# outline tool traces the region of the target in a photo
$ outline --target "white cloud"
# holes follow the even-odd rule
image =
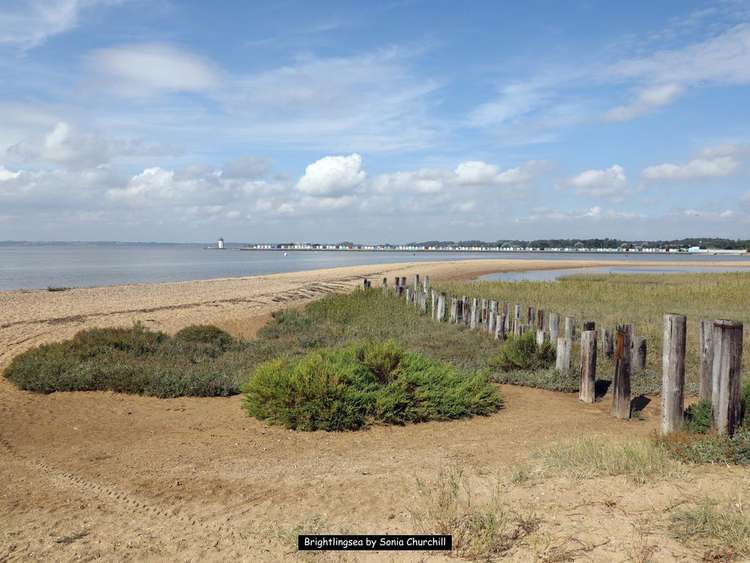
[[[93,167],[107,163],[116,158],[136,156],[147,156],[151,158],[178,154],[178,149],[145,143],[136,139],[121,139],[109,138],[98,133],[80,131],[62,120],[45,134],[30,138],[10,146],[6,151],[7,158],[14,162],[24,164],[50,163],[61,164],[75,168]]]
[[[710,82],[724,84],[750,84],[750,24],[740,24],[703,42],[693,44],[681,49],[661,51],[645,57],[622,61],[611,68],[614,74],[622,77],[643,79],[665,83],[694,84],[700,82]]]
[[[621,196],[627,185],[627,181],[624,168],[617,164],[605,169],[592,169],[584,171],[573,177],[568,179],[565,184],[575,188],[577,194],[598,197],[617,197]]]
[[[75,28],[82,12],[86,9],[101,5],[114,4],[117,0],[30,0],[15,2],[8,0],[8,4],[0,12],[0,43],[15,45],[23,49],[31,49],[43,43],[52,36],[58,35]]]
[[[347,194],[362,185],[368,175],[362,167],[362,159],[359,154],[354,153],[348,156],[327,156],[307,166],[304,174],[297,183],[297,189],[307,195],[328,197]]]
[[[684,87],[678,84],[664,84],[651,87],[641,91],[633,101],[627,104],[616,107],[605,114],[605,120],[610,121],[626,121],[640,116],[659,108],[670,104],[680,95],[684,92]]]
[[[189,51],[167,44],[148,43],[126,45],[96,50],[89,57],[89,64],[105,87],[119,95],[131,97],[145,97],[161,93],[204,92],[214,89],[221,83],[221,75],[211,62]]]
[[[252,179],[261,178],[267,175],[271,170],[271,164],[270,160],[251,155],[244,155],[228,162],[224,167],[223,172],[223,177],[228,178],[241,178]]]
[[[740,162],[732,156],[720,156],[712,158],[697,158],[683,164],[666,163],[647,167],[641,173],[642,177],[648,180],[691,180],[705,178],[712,178],[729,176],[735,172],[740,166]]]
[[[0,182],[8,181],[14,179],[18,178],[20,176],[20,172],[12,172],[0,164]]]

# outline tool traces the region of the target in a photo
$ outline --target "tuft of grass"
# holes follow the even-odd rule
[[[513,470],[515,475],[524,474],[528,476],[534,475],[542,478],[553,477],[564,477],[574,479],[588,479],[607,476],[624,476],[633,483],[640,484],[680,474],[679,464],[670,457],[666,451],[647,441],[635,441],[623,443],[606,443],[606,438],[586,437],[562,442],[535,452],[527,465],[516,466]]]
[[[298,360],[280,358],[263,363],[253,373],[244,388],[245,395],[244,406],[250,416],[292,429],[305,430],[357,430],[373,422],[400,424],[461,418],[469,416],[490,414],[500,408],[501,400],[497,390],[483,373],[464,374],[450,365],[401,349],[393,340],[382,343],[371,342],[351,345],[340,349],[323,349],[312,352]]]
[[[418,479],[417,486],[419,497],[416,507],[410,507],[409,511],[417,529],[423,533],[434,534],[449,534],[453,536],[454,553],[460,557],[481,560],[490,560],[508,551],[518,542],[536,531],[541,521],[533,512],[521,512],[510,509],[502,504],[497,489],[488,502],[478,504],[473,501],[471,491],[462,470],[455,467],[442,469],[433,483],[427,483]]]
[[[750,520],[741,499],[726,503],[720,503],[711,499],[704,499],[689,508],[675,512],[671,517],[670,528],[671,533],[681,542],[692,545],[701,539],[712,547],[706,555],[705,560],[729,560],[750,557]]]
[[[712,421],[712,406],[710,401],[705,400],[701,400],[687,407],[685,414],[685,427],[688,432],[705,434],[711,429]]]

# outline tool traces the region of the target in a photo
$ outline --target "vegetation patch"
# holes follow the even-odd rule
[[[688,508],[676,511],[671,517],[670,530],[675,537],[682,542],[692,546],[699,542],[705,542],[710,546],[708,552],[704,555],[704,560],[733,560],[750,556],[750,518],[745,514],[742,500],[738,499],[732,502],[722,503],[709,499],[704,499],[698,503]]]
[[[516,511],[503,505],[496,489],[488,502],[477,502],[473,499],[468,483],[461,470],[456,468],[441,470],[435,482],[429,483],[417,480],[419,499],[416,507],[410,507],[409,511],[418,530],[427,534],[449,534],[453,536],[454,553],[460,557],[485,561],[490,560],[508,551],[518,543],[538,529],[541,520],[533,513]]]
[[[575,479],[589,479],[599,477],[623,475],[633,482],[639,484],[676,475],[680,472],[679,464],[670,457],[668,453],[654,444],[647,441],[636,441],[624,443],[607,443],[606,438],[594,437],[585,437],[559,443],[535,453],[529,463],[516,466],[511,470],[511,481],[520,483],[535,477],[563,477]]]
[[[502,404],[497,389],[489,382],[486,374],[479,372],[467,374],[448,364],[405,350],[392,341],[348,345],[344,348],[315,350],[300,359],[280,358],[263,363],[252,374],[244,389],[245,394],[244,407],[251,416],[293,429],[304,430],[358,430],[372,423],[400,424],[454,419],[477,415],[486,415],[498,410]]]
[[[536,335],[530,331],[520,336],[508,338],[497,354],[491,361],[491,366],[503,371],[515,371],[519,370],[528,371],[546,369],[550,368],[555,361],[555,350],[549,342],[545,341],[542,346],[537,345]]]
[[[240,343],[216,327],[198,326],[185,328],[179,336],[171,337],[164,333],[147,330],[141,324],[129,328],[105,328],[82,331],[69,340],[40,346],[22,353],[13,360],[4,373],[5,377],[22,389],[38,392],[106,390],[163,397],[191,396],[225,396],[239,392],[238,374],[247,369]]]

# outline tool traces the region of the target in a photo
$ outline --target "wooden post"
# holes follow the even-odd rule
[[[511,327],[511,317],[510,312],[509,303],[503,302],[502,310],[504,319],[504,334],[506,335],[510,333]]]
[[[446,294],[441,292],[438,297],[437,314],[437,321],[442,322],[445,320],[445,316]]]
[[[614,341],[612,332],[610,329],[602,328],[602,346],[603,352],[606,358],[611,359],[614,353]]]
[[[708,401],[712,401],[712,373],[714,348],[713,345],[713,321],[709,320],[701,320],[699,327],[699,399]]]
[[[597,339],[595,327],[583,331],[581,335],[580,362],[580,384],[579,399],[585,403],[595,403],[595,397],[596,370],[597,350]]]
[[[449,320],[451,324],[456,324],[458,316],[458,299],[455,297],[451,297],[450,314],[450,318]]]
[[[661,434],[667,434],[677,431],[682,427],[684,420],[684,392],[685,370],[686,336],[686,326],[687,320],[684,315],[664,314],[664,323],[662,365],[661,412]]]
[[[496,332],[497,316],[496,311],[490,308],[488,315],[487,331],[491,334],[493,334]]]
[[[415,274],[414,283],[414,290],[415,292],[419,290],[420,288],[420,276],[419,274]]]
[[[558,339],[559,333],[559,315],[556,313],[549,313],[549,334],[551,343],[556,347]]]
[[[595,330],[595,326],[596,326],[594,321],[584,321],[582,325],[582,331],[591,330]]]
[[[544,330],[542,329],[536,329],[536,343],[538,348],[541,348],[543,346],[546,339],[546,334]]]
[[[712,370],[712,407],[714,428],[719,434],[732,436],[741,419],[741,373],[743,330],[743,324],[739,322],[726,320],[718,320],[713,322],[713,334],[714,354]]]
[[[419,305],[422,313],[425,314],[427,313],[427,293],[423,291],[419,293],[420,297],[420,301]]]
[[[400,277],[396,276],[394,279],[394,291],[398,292],[398,288],[400,285]]]
[[[565,317],[564,323],[565,331],[565,338],[571,341],[571,342],[575,340],[575,319],[572,317]]]
[[[513,336],[520,336],[521,332],[521,305],[516,303],[514,307],[513,328]]]
[[[405,291],[405,299],[407,304],[411,303],[412,297],[412,289],[410,288],[406,288]]]
[[[507,333],[506,328],[507,322],[507,313],[500,312],[498,317],[497,322],[495,334],[495,339],[498,340],[504,341],[506,337]]]
[[[478,327],[480,311],[480,303],[478,298],[473,298],[471,302],[471,306],[470,327],[471,329],[475,329]]]
[[[617,327],[616,331],[614,357],[615,364],[613,381],[612,385],[613,391],[612,415],[622,419],[629,419],[631,415],[631,393],[630,386],[631,364],[630,366],[631,355],[630,351],[632,330],[632,325],[623,325]]]
[[[437,295],[435,291],[434,290],[430,290],[430,306],[431,304],[430,313],[433,320],[436,318],[437,300]]]
[[[544,331],[545,329],[545,313],[544,309],[539,308],[537,311],[536,318],[536,326],[537,330],[541,330]]]
[[[570,371],[570,364],[572,345],[572,341],[562,336],[557,338],[556,357],[556,370],[562,374],[568,374]]]
[[[463,296],[463,303],[462,307],[463,311],[463,321],[466,326],[469,326],[471,321],[471,299],[467,296]]]
[[[423,289],[425,293],[429,292],[430,288],[430,284],[429,275],[424,275]]]
[[[388,293],[388,284],[387,277],[384,277],[382,281],[382,290],[384,295]]]
[[[633,372],[639,372],[644,370],[646,365],[646,361],[647,349],[646,340],[644,337],[634,336],[632,340],[632,349],[631,368]]]
[[[536,320],[536,317],[535,308],[532,306],[528,306],[527,309],[527,319],[526,324],[533,327]]]

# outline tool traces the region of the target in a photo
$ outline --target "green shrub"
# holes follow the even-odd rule
[[[300,360],[280,358],[263,363],[253,373],[244,388],[245,396],[244,407],[251,416],[297,430],[357,430],[373,422],[401,424],[431,420],[444,420],[494,412],[502,405],[498,392],[481,373],[466,375],[450,366],[415,353],[406,352],[392,342],[356,344],[339,349],[323,349],[310,353]]]
[[[662,447],[674,458],[684,462],[702,464],[708,463],[729,464],[739,464],[743,465],[750,464],[750,429],[739,428],[731,438],[710,433],[706,434],[696,434],[687,432],[675,433],[656,438],[656,443]]]
[[[235,345],[231,337],[227,340],[218,329],[202,327],[187,327],[180,337],[171,338],[163,333],[148,330],[137,324],[131,328],[115,328],[93,329],[80,332],[68,341],[43,345],[25,352],[14,358],[3,375],[22,389],[38,392],[105,390],[162,397],[231,395],[239,392],[239,374],[247,369],[246,357],[229,348]]]
[[[175,335],[176,340],[190,343],[207,345],[225,352],[235,341],[228,333],[212,325],[192,325],[178,331]]]
[[[527,332],[520,336],[516,337],[511,336],[502,347],[497,355],[491,362],[492,366],[505,371],[546,369],[550,367],[555,359],[555,352],[550,342],[545,342],[541,347],[537,345],[536,336],[533,332]]]
[[[710,430],[712,423],[712,406],[710,401],[705,400],[701,400],[686,408],[685,418],[686,430],[695,433],[706,433]]]

